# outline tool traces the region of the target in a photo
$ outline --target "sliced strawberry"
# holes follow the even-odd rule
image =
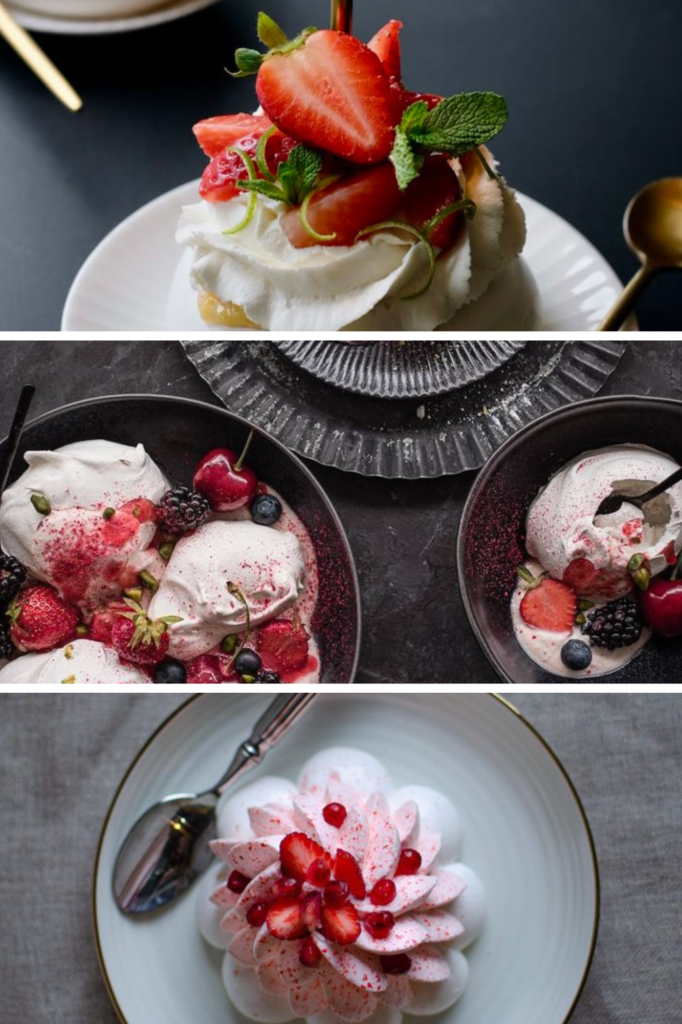
[[[222,149],[209,163],[203,173],[199,190],[201,197],[210,202],[227,202],[241,192],[235,182],[248,179],[248,173],[243,160],[239,154]],[[295,140],[276,132],[268,140],[265,147],[265,158],[269,171],[275,176],[280,162],[286,161],[291,151],[298,144]],[[235,141],[232,145],[248,154],[255,162],[256,152],[260,135],[252,134]],[[263,177],[258,170],[258,178]]]
[[[334,876],[336,880],[344,882],[347,884],[352,896],[358,899],[364,899],[366,895],[366,888],[359,865],[355,858],[349,853],[341,849],[337,849],[334,865]]]
[[[280,857],[283,874],[303,882],[309,867],[315,860],[329,857],[320,845],[301,832],[294,832],[288,834],[282,841],[280,845]]]
[[[523,598],[520,607],[521,615],[528,624],[536,628],[556,632],[569,632],[573,629],[577,605],[577,598],[575,590],[563,583],[548,577],[529,589]]]
[[[282,226],[291,244],[299,248],[322,244],[341,246],[350,246],[354,244],[358,233],[367,227],[390,218],[395,212],[402,200],[392,164],[384,163],[377,167],[343,179],[316,194],[308,205],[307,218],[312,228],[320,235],[335,236],[323,243],[306,232],[301,222],[298,209],[289,210],[282,219]]]
[[[66,603],[52,587],[41,585],[33,585],[20,592],[9,607],[8,613],[11,624],[10,631],[11,640],[19,650],[36,652],[47,651],[65,644],[76,636],[76,629],[79,619],[79,611],[73,606]]]
[[[405,105],[405,109],[409,106],[416,102],[421,101],[425,102],[430,109],[436,107],[445,98],[440,95],[414,92],[407,90],[403,90],[403,101]]]
[[[392,19],[374,35],[367,45],[380,59],[387,75],[401,81],[401,52],[399,34],[404,25],[401,21]]]
[[[350,35],[331,30],[322,30],[309,35],[295,48],[286,54],[272,53],[263,62],[258,72],[256,89],[259,100],[268,116],[284,133],[308,145],[331,152],[354,163],[371,164],[386,160],[392,148],[394,117],[389,80],[378,57],[358,39]]]
[[[321,920],[322,932],[327,939],[340,945],[349,944],[355,942],[361,933],[361,925],[357,911],[353,905],[349,903],[339,905],[323,904],[321,910]]]
[[[419,229],[424,229],[444,209],[461,198],[461,190],[456,176],[445,157],[428,157],[418,177],[408,187],[405,193],[403,208],[406,220]],[[447,216],[428,232],[428,237],[432,244],[443,250],[449,248],[455,240],[463,215],[462,211],[456,211]]]
[[[119,602],[97,610],[94,614],[89,625],[88,635],[88,639],[102,643],[110,646],[112,643],[112,632],[114,623],[116,622],[121,612],[126,612],[128,609],[123,603]]]
[[[252,134],[259,137],[267,131],[272,125],[271,121],[264,115],[240,114],[217,116],[200,121],[192,128],[200,146],[207,156],[212,157],[230,146],[234,145],[236,141]]]
[[[309,637],[305,628],[300,622],[284,619],[277,619],[265,624],[259,631],[257,642],[258,650],[261,654],[265,654],[275,661],[279,671],[294,671],[303,667],[307,662],[309,651]]]
[[[281,899],[274,902],[269,908],[266,919],[267,928],[274,937],[283,940],[291,940],[303,937],[309,933],[303,917],[301,901],[294,899]]]
[[[624,592],[624,572],[611,569],[597,569],[589,559],[577,558],[572,561],[566,569],[563,575],[563,582],[576,591],[579,595],[590,596],[597,596],[607,598],[619,596]]]

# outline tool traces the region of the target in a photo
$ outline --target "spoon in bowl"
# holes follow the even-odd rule
[[[639,496],[632,496],[621,494],[612,494],[606,497],[598,506],[595,516],[612,514],[618,511],[625,502],[641,510],[644,505],[682,480],[682,468],[680,468]]]
[[[212,788],[200,794],[179,794],[168,796],[148,809],[131,828],[119,851],[113,873],[113,890],[116,904],[123,913],[130,915],[144,915],[169,904],[190,886],[211,861],[210,841],[216,837],[216,809],[221,794],[247,771],[261,762],[266,752],[276,746],[314,699],[316,694],[295,693],[276,697],[256,723],[248,739],[240,744],[226,772]]]
[[[26,418],[35,393],[35,387],[26,384],[21,390],[8,436],[6,448],[3,456],[0,460],[0,495],[5,490],[22,436]]]
[[[654,276],[662,270],[682,268],[682,178],[668,178],[656,181],[644,187],[630,202],[624,216],[623,229],[627,243],[641,262],[641,266],[597,329],[599,331],[612,331],[620,328],[642,292]]]

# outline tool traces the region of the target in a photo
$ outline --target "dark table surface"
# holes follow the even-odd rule
[[[371,683],[460,682],[496,687],[499,681],[471,634],[459,597],[456,568],[456,537],[463,505],[474,478],[473,473],[424,482],[394,481],[366,478],[311,464],[313,471],[328,492],[345,525],[356,559],[363,601],[364,637],[358,681]],[[41,413],[68,402],[98,395],[121,393],[169,393],[217,403],[216,398],[185,357],[179,343],[169,341],[129,342],[38,342],[26,339],[3,343],[5,382],[0,407],[0,437],[7,432],[14,397],[22,383],[33,382],[38,388],[33,413]],[[641,394],[682,399],[682,345],[676,341],[633,341],[602,394]]]
[[[635,270],[635,261],[621,237],[621,216],[630,196],[652,178],[682,174],[682,136],[679,131],[682,83],[678,73],[682,10],[677,0],[492,0],[448,4],[440,0],[374,0],[356,5],[355,33],[366,39],[391,16],[404,20],[404,78],[412,89],[442,93],[490,88],[506,95],[511,112],[510,124],[493,147],[511,184],[568,219],[596,245],[624,280]],[[81,263],[106,233],[140,205],[200,174],[205,162],[191,136],[190,125],[204,116],[253,108],[253,81],[231,81],[223,72],[237,46],[254,46],[255,0],[225,1],[203,12],[156,29],[101,37],[40,36],[39,40],[84,97],[85,109],[75,117],[60,106],[0,40],[0,330],[58,330],[65,295]],[[638,310],[642,330],[679,330],[682,324],[682,277],[678,272],[656,280]],[[308,24],[326,24],[329,0],[269,0],[265,7],[291,34]]]

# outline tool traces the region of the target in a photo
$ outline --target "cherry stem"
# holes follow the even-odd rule
[[[252,429],[248,436],[244,447],[236,463],[234,464],[233,468],[237,473],[241,470],[255,435],[255,431]]]

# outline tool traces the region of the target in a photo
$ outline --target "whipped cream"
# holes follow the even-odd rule
[[[252,628],[280,615],[295,604],[304,589],[305,562],[301,545],[293,532],[277,530],[248,521],[217,521],[206,524],[194,534],[180,539],[174,549],[160,586],[149,605],[150,617],[180,616],[183,621],[170,625],[170,654],[187,662],[212,650],[227,635],[243,632],[246,624],[245,606],[240,597],[228,591],[228,583],[236,584],[247,602]]]
[[[387,1012],[399,1024],[403,1013],[426,1016],[444,1011],[455,1003],[466,987],[469,966],[463,952],[480,932],[485,914],[485,893],[473,870],[458,861],[461,832],[457,811],[445,796],[423,785],[395,789],[384,767],[370,754],[349,748],[331,748],[320,752],[303,765],[298,784],[269,775],[223,798],[218,808],[217,835],[211,847],[219,861],[201,883],[197,905],[197,925],[208,944],[225,951],[221,975],[228,995],[239,1012],[264,1024],[281,1024],[299,1016],[310,1020],[381,1021]],[[366,895],[347,897],[362,925],[353,941],[338,943],[325,935],[326,925],[308,927],[307,938],[283,940],[273,935],[267,923],[253,927],[245,917],[255,902],[271,904],[278,898],[274,888],[281,877],[280,843],[291,832],[305,833],[332,860],[340,848],[352,856],[360,869]],[[369,914],[386,910],[395,918],[387,936],[373,937],[365,922]],[[380,879],[392,879],[396,888],[390,903],[377,907],[368,895]],[[394,874],[403,849],[417,850],[423,860],[414,874]],[[338,827],[325,821],[323,809],[328,802],[342,803],[348,814]],[[227,888],[225,880],[234,869],[251,879],[241,895]],[[303,941],[312,942],[320,955],[315,966],[305,966],[299,959]],[[300,896],[322,891],[304,880]],[[392,957],[401,957],[401,973],[391,973]]]
[[[479,167],[465,180],[458,161],[453,162],[467,195],[477,204],[476,217],[466,223],[461,239],[438,258],[435,277],[429,289],[417,299],[404,300],[401,296],[415,291],[428,278],[429,266],[425,245],[414,243],[414,237],[395,231],[378,232],[350,247],[320,246],[298,249],[291,245],[281,226],[284,204],[260,196],[254,217],[246,228],[234,235],[222,234],[243,219],[248,198],[241,195],[225,203],[212,204],[204,201],[184,208],[176,234],[177,242],[194,250],[191,278],[196,290],[213,292],[221,301],[240,305],[252,321],[269,330],[388,330],[429,330],[447,323],[460,308],[483,294],[493,279],[519,255],[525,243],[525,218],[513,192],[503,180],[491,180]]]
[[[122,663],[114,650],[98,642],[82,639],[73,642],[60,649],[44,653],[26,654],[0,668],[0,684],[17,685],[76,683],[103,684],[126,683],[151,683],[150,677],[133,665]]]
[[[27,452],[25,456],[28,468],[16,482],[4,492],[0,506],[0,537],[3,551],[17,557],[35,578],[52,584],[69,600],[87,607],[100,603],[120,590],[120,575],[129,560],[148,547],[155,533],[155,523],[140,521],[130,512],[118,513],[112,520],[105,520],[101,514],[106,507],[117,509],[141,497],[157,503],[169,486],[165,477],[141,446],[131,447],[103,440],[90,440],[69,445],[54,451]],[[39,515],[31,501],[32,495],[43,495],[50,501],[50,515]]]

